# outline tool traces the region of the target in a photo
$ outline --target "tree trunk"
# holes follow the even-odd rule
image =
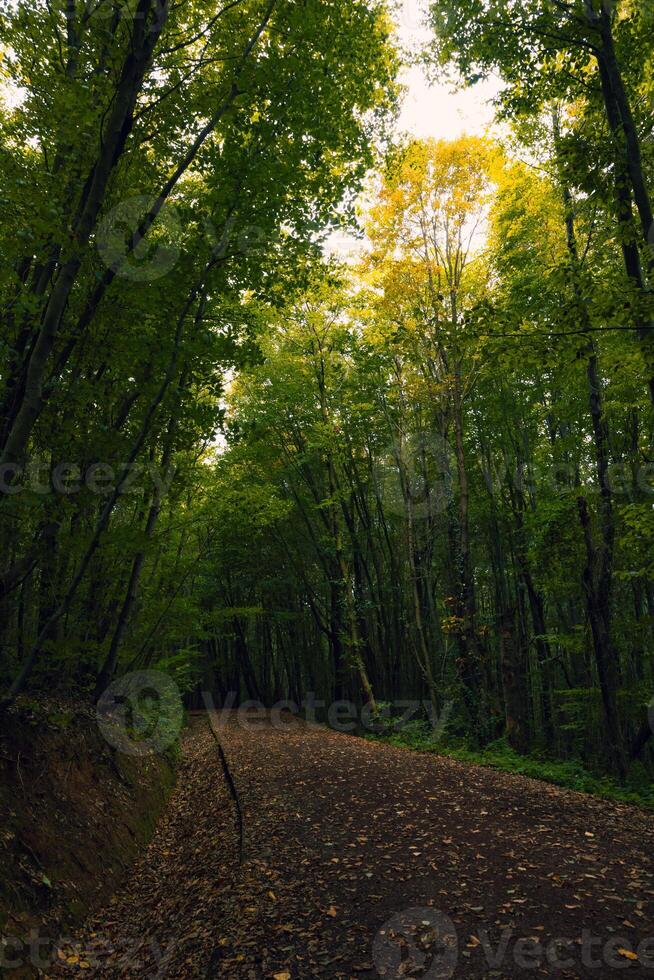
[[[516,608],[506,608],[500,614],[500,650],[505,710],[506,727],[505,728],[507,739],[511,747],[521,754],[525,754],[529,747],[529,737],[526,708],[527,704],[526,672],[524,662],[521,655],[520,645],[516,636]]]
[[[615,765],[621,776],[625,773],[624,745],[617,705],[616,694],[619,676],[617,653],[612,642],[612,592],[614,540],[615,535],[612,494],[609,479],[609,432],[603,409],[603,396],[596,347],[590,332],[591,319],[580,282],[581,272],[576,238],[573,200],[569,188],[562,181],[562,193],[565,212],[567,246],[570,258],[571,282],[577,311],[582,327],[587,330],[587,361],[588,403],[592,426],[596,476],[599,495],[599,546],[595,545],[585,497],[578,497],[578,507],[586,550],[586,564],[583,575],[587,612],[591,627],[596,664],[604,708],[611,750]],[[560,139],[557,114],[553,119],[556,145]]]
[[[652,242],[651,237],[654,226],[654,218],[643,167],[642,156],[639,139],[628,96],[616,54],[612,28],[612,13],[607,4],[602,3],[599,17],[599,28],[602,41],[602,50],[599,56],[609,81],[611,91],[618,109],[623,136],[627,168],[641,225],[644,248],[650,251],[647,268],[654,269],[654,255],[651,251]]]
[[[654,325],[652,321],[652,296],[644,279],[638,245],[638,235],[634,225],[630,182],[638,198],[640,219],[646,245],[650,252],[649,268],[653,268],[651,246],[648,239],[652,226],[651,208],[643,176],[638,140],[615,55],[608,13],[604,10],[602,32],[604,48],[597,58],[605,110],[610,132],[615,145],[614,168],[614,193],[619,234],[626,273],[635,290],[639,308],[635,309],[636,327],[645,363],[646,377],[650,398],[654,404]],[[628,113],[626,129],[622,112]],[[644,227],[649,218],[649,226]],[[619,98],[622,102],[622,111],[619,102]]]
[[[594,547],[588,510],[585,498],[580,496],[577,502],[586,551],[586,562],[583,574],[583,581],[586,597],[586,606],[591,629],[595,661],[607,728],[606,741],[610,757],[620,778],[624,778],[626,771],[623,734],[617,704],[616,693],[618,685],[617,654],[612,644],[610,630],[610,581],[603,573],[603,558]]]
[[[454,413],[455,451],[459,489],[457,574],[458,588],[456,614],[460,620],[461,655],[459,665],[459,672],[463,686],[467,712],[477,736],[481,734],[480,699],[481,694],[479,676],[480,655],[476,632],[476,603],[470,544],[469,521],[469,491],[464,442],[463,403],[461,364],[457,361],[454,379]]]
[[[39,330],[27,366],[21,402],[9,429],[1,457],[1,463],[19,463],[23,458],[32,429],[41,408],[44,380],[61,321],[80,268],[85,250],[102,206],[110,177],[122,153],[132,126],[134,107],[155,47],[167,15],[167,0],[139,0],[133,19],[132,42],[123,64],[108,120],[103,130],[101,150],[87,178],[76,213],[72,220],[69,256],[61,265],[44,310]],[[154,8],[156,17],[150,18]]]

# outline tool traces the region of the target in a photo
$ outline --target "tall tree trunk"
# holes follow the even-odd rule
[[[633,218],[631,187],[636,196],[650,272],[654,267],[654,261],[651,243],[648,239],[652,228],[651,206],[644,179],[638,138],[615,53],[611,28],[610,14],[603,6],[600,31],[604,47],[597,57],[606,116],[614,146],[614,194],[619,236],[626,273],[634,288],[638,306],[634,312],[637,332],[643,354],[650,398],[654,403],[654,324],[652,314],[652,294],[644,278],[638,244],[638,237]],[[591,12],[589,15],[594,22],[599,17]]]
[[[529,749],[529,734],[527,718],[527,694],[525,665],[516,632],[516,611],[514,607],[507,607],[501,611],[499,627],[501,667],[504,695],[507,740],[512,748],[524,755]]]
[[[32,429],[41,408],[44,379],[63,315],[82,263],[84,254],[104,200],[110,177],[123,151],[133,123],[133,111],[168,11],[167,0],[139,0],[134,16],[130,49],[125,58],[110,111],[102,135],[101,150],[87,178],[76,213],[71,222],[71,238],[67,257],[61,265],[48,298],[26,370],[22,399],[8,432],[0,463],[19,463],[23,458]]]
[[[38,635],[17,676],[4,697],[0,701],[0,709],[6,709],[23,689],[37,662],[44,643],[61,618],[66,615],[110,522],[116,504],[130,475],[132,466],[139,456],[176,371],[187,318],[200,296],[200,306],[204,305],[208,272],[219,262],[227,247],[236,205],[232,204],[227,214],[220,246],[216,247],[197,282],[191,288],[177,320],[171,355],[165,373],[159,386],[147,407],[135,440],[115,486],[97,520],[92,534],[69,586],[59,605]]]
[[[477,736],[481,736],[481,724],[480,653],[476,630],[476,602],[470,542],[469,517],[469,490],[464,441],[463,400],[461,364],[458,359],[454,368],[453,402],[456,463],[459,488],[458,503],[458,540],[457,569],[458,589],[456,613],[460,621],[461,654],[459,668],[467,710]]]
[[[654,217],[643,166],[642,156],[639,138],[629,99],[616,53],[612,27],[612,11],[607,3],[601,3],[599,15],[599,30],[602,41],[602,49],[599,57],[608,78],[611,92],[619,113],[620,127],[622,131],[627,168],[641,225],[643,245],[645,250],[649,253],[647,265],[650,270],[654,269],[654,255],[651,251],[652,241],[651,237],[654,226]]]
[[[602,576],[603,556],[595,549],[586,499],[580,496],[577,501],[587,556],[583,576],[587,610],[591,628],[596,667],[607,728],[606,741],[609,755],[620,777],[624,778],[626,771],[623,734],[617,706],[616,693],[618,686],[617,655],[612,643],[609,626],[610,612],[610,583]]]
[[[414,512],[412,490],[404,461],[405,445],[404,433],[400,432],[399,437],[400,443],[397,455],[397,463],[400,475],[401,487],[404,500],[407,524],[407,550],[413,607],[413,616],[417,639],[415,646],[415,658],[424,681],[427,687],[436,718],[440,710],[440,706],[437,687],[433,672],[432,659],[425,624],[423,620],[423,606],[420,582],[419,561],[415,536]]]
[[[138,550],[133,560],[125,594],[107,656],[97,677],[95,694],[97,698],[110,682],[116,670],[120,649],[132,611],[138,598],[141,575],[146,555],[146,546]],[[178,394],[166,431],[161,459],[161,473],[167,477],[172,457],[174,440],[178,422],[179,400]],[[158,481],[149,510],[144,530],[145,544],[150,542],[162,508],[164,492],[164,486]],[[198,308],[195,321],[196,328],[200,324],[204,307],[203,301]],[[185,369],[180,376],[178,392],[184,387]]]
[[[595,660],[600,685],[612,755],[617,769],[622,777],[625,772],[624,745],[616,698],[619,675],[618,657],[612,639],[612,603],[613,561],[615,531],[612,494],[609,478],[609,431],[603,408],[603,395],[596,346],[592,338],[590,313],[583,292],[575,226],[574,205],[571,192],[562,180],[562,194],[565,211],[566,237],[570,261],[570,274],[576,309],[581,325],[587,332],[587,362],[588,406],[592,424],[596,477],[599,496],[599,543],[595,544],[586,500],[581,495],[578,499],[578,507],[586,551],[586,564],[583,575],[587,610],[592,632]],[[560,137],[558,118],[555,112],[553,120],[555,141],[558,147]]]

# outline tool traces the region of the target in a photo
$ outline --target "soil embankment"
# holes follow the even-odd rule
[[[171,755],[137,757],[116,752],[101,736],[92,707],[42,699],[20,701],[3,716],[0,734],[0,927],[2,967],[34,958],[26,951],[36,935],[57,938],[108,899],[150,838],[175,780],[175,766]]]

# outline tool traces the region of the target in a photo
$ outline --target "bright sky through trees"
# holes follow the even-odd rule
[[[500,87],[498,79],[471,86],[458,88],[454,75],[451,80],[431,80],[424,67],[416,62],[419,52],[428,46],[432,33],[425,23],[426,16],[424,0],[399,0],[396,18],[398,38],[407,56],[399,78],[404,91],[396,127],[397,137],[407,134],[420,139],[455,139],[462,135],[483,135],[492,129],[494,115],[492,101]],[[329,237],[326,248],[327,253],[342,259],[359,255],[363,247],[361,242],[345,231],[338,231]]]
[[[451,704],[448,738],[477,750],[500,741],[514,753],[542,752],[639,786],[654,770],[654,508],[654,150],[653,7],[628,0],[301,0],[17,0],[0,8],[0,83],[23,98],[0,114],[0,714],[27,692],[59,689],[93,700],[124,674],[156,667],[187,693],[236,691],[267,704],[308,692],[376,707],[403,697],[427,698],[437,716]]]
[[[399,132],[408,132],[419,138],[431,137],[452,139],[464,134],[483,134],[493,122],[493,109],[490,103],[499,88],[499,82],[485,82],[464,90],[456,91],[453,84],[430,81],[423,67],[419,65],[407,65],[401,72],[400,79],[406,90],[397,128]],[[425,24],[425,5],[422,0],[402,0],[397,15],[398,32],[401,43],[411,52],[416,51],[430,41],[431,33]]]

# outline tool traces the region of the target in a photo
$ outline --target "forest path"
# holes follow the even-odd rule
[[[196,719],[186,739],[177,789],[148,849],[110,905],[94,918],[70,959],[82,961],[84,975],[248,978],[343,978],[411,977],[620,976],[624,969],[654,976],[654,942],[649,943],[650,969],[642,945],[640,962],[626,954],[654,932],[654,818],[629,807],[600,801],[531,780],[364,740],[295,722],[281,730],[267,723],[244,729],[231,717],[220,735],[242,799],[245,816],[245,862],[238,867],[232,803],[226,789],[215,742],[205,718]],[[380,932],[394,915],[419,907],[431,911],[411,912]],[[552,939],[571,941],[557,951]],[[82,974],[78,964],[61,968]]]

